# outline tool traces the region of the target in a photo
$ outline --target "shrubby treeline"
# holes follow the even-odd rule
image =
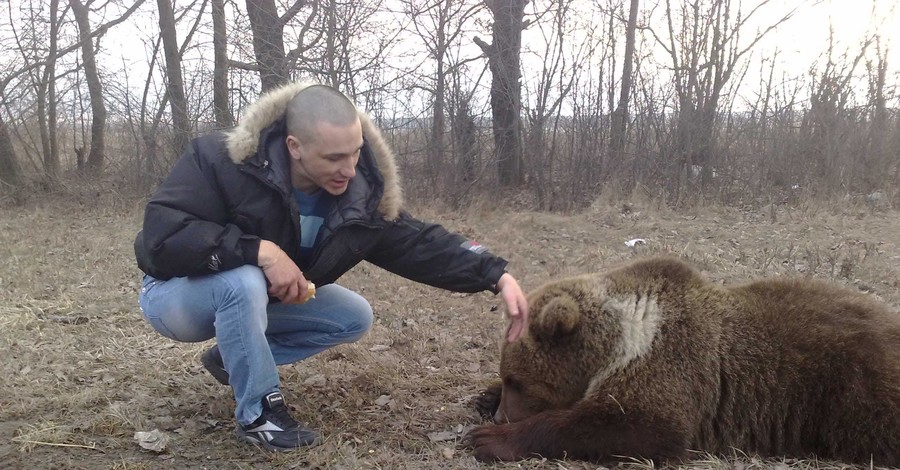
[[[457,205],[494,197],[498,189],[536,210],[571,210],[590,203],[605,191],[645,191],[676,206],[705,199],[737,204],[779,204],[804,195],[826,198],[856,196],[882,204],[900,205],[900,122],[896,72],[888,67],[888,46],[875,30],[848,48],[829,41],[800,73],[785,69],[778,47],[766,42],[774,32],[791,28],[816,2],[701,0],[591,0],[174,0],[15,0],[0,7],[0,198],[36,188],[53,189],[77,178],[104,178],[146,193],[164,175],[192,135],[234,125],[245,105],[267,90],[294,79],[313,79],[342,89],[375,118],[398,154],[408,196],[418,199],[436,198]]]

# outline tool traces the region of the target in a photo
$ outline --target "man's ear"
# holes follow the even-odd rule
[[[291,158],[296,159],[300,159],[301,147],[302,144],[300,142],[295,136],[289,134],[285,139],[285,143]]]

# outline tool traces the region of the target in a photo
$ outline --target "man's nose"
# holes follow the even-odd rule
[[[345,165],[340,169],[340,174],[344,177],[349,179],[354,177],[356,172],[356,166],[355,161]]]

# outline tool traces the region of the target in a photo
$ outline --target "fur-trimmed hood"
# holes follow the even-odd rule
[[[312,82],[294,82],[275,89],[261,96],[259,100],[245,108],[242,119],[234,128],[226,131],[226,141],[229,157],[235,163],[240,164],[257,153],[261,131],[274,122],[284,116],[288,102],[302,90],[318,83]],[[403,205],[402,190],[394,155],[378,129],[365,112],[358,111],[364,136],[375,158],[384,181],[384,194],[379,205],[379,210],[388,221],[397,219]]]

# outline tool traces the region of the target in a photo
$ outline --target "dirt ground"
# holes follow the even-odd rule
[[[488,294],[455,294],[415,284],[370,265],[359,265],[340,282],[362,293],[372,303],[377,320],[371,332],[359,343],[339,347],[302,363],[282,367],[283,392],[297,417],[325,434],[322,446],[288,454],[269,454],[234,439],[231,389],[215,382],[200,366],[199,354],[212,343],[177,344],[156,334],[141,318],[137,304],[138,275],[130,246],[140,223],[143,200],[111,194],[33,199],[23,207],[0,207],[0,441],[0,468],[143,469],[168,468],[343,468],[408,469],[431,468],[518,468],[597,469],[597,465],[567,461],[480,465],[457,443],[461,433],[481,420],[467,402],[496,377],[500,333],[504,325],[499,298]],[[672,252],[687,258],[718,282],[736,282],[764,275],[814,276],[863,290],[897,308],[900,304],[900,213],[847,203],[809,203],[753,211],[711,206],[674,213],[655,201],[601,202],[578,214],[560,215],[472,208],[462,213],[421,207],[412,209],[422,218],[440,221],[506,257],[526,291],[553,277],[600,270],[606,265],[647,253]],[[702,456],[685,468],[848,468],[834,463],[807,461],[766,461],[738,454],[729,458]],[[159,452],[141,448],[134,433],[156,431],[165,447]],[[647,244],[629,249],[626,240],[644,238]]]

